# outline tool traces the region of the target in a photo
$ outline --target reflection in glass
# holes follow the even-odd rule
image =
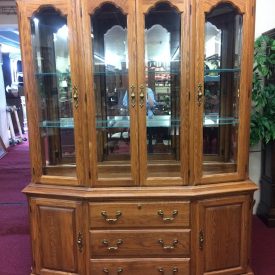
[[[205,26],[205,48],[204,71],[204,93],[205,97],[204,101],[203,140],[203,151],[205,164],[203,169],[205,174],[212,174],[228,172],[236,172],[237,166],[237,148],[238,126],[238,111],[240,83],[241,50],[242,32],[242,17],[235,8],[228,4],[220,4],[206,15]],[[211,163],[217,163],[221,164],[218,169],[211,169]]]
[[[127,17],[120,10],[111,4],[105,4],[91,16],[91,25],[92,33],[94,78],[94,86],[96,113],[97,144],[98,178],[131,177],[130,160],[130,128],[128,86],[128,59],[127,36]]]
[[[179,130],[180,112],[180,48],[181,16],[177,10],[166,3],[160,3],[145,16],[145,67],[146,89],[147,141],[148,167],[148,176],[158,176],[180,177],[180,166],[179,162],[180,158],[179,152],[180,146]]]
[[[43,169],[43,174],[56,175],[75,176],[75,157],[74,134],[74,124],[72,108],[72,96],[68,42],[68,36],[67,19],[51,8],[44,8],[31,18],[32,43],[34,62],[36,84],[38,95],[38,105],[40,124],[40,134],[42,143]],[[56,166],[63,165],[61,169]]]

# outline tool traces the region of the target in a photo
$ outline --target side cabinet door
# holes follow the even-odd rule
[[[81,224],[82,214],[82,207],[81,202],[46,199],[39,199],[30,199],[31,214],[30,212],[31,220],[32,237],[33,255],[33,268],[35,274],[52,275],[56,274],[60,275],[64,274],[84,274],[85,263],[84,260],[84,239],[83,229]]]
[[[243,274],[247,272],[247,266],[249,258],[249,252],[248,254],[250,237],[251,209],[250,196],[240,196],[230,198],[203,200],[198,203],[199,219],[199,227],[197,231],[196,242],[198,246],[196,250],[198,254],[196,258],[199,261],[197,265],[198,269],[196,274],[203,274],[212,275],[221,274],[226,275]]]

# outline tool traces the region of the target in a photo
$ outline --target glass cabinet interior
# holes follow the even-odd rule
[[[129,107],[129,97],[131,90],[131,86],[129,90],[129,81],[128,44],[127,15],[119,8],[110,3],[105,3],[90,16],[93,59],[93,74],[94,95],[96,115],[96,132],[97,154],[97,164],[98,178],[131,178],[131,151],[130,128],[131,121]]]
[[[181,92],[180,88],[181,76],[181,15],[176,8],[166,3],[160,3],[150,9],[144,17],[145,23],[144,37],[145,51],[145,85],[144,92],[145,96],[144,103],[144,112],[146,112],[147,164],[147,177],[181,177],[180,152],[180,146],[186,146],[180,143],[180,108]]]
[[[205,43],[204,66],[204,102],[203,125],[203,157],[204,161],[203,170],[203,175],[237,172],[238,141],[239,113],[240,84],[241,70],[242,46],[242,16],[236,8],[229,4],[220,4],[205,15]],[[202,90],[202,87],[197,88]]]
[[[34,76],[37,92],[37,101],[39,113],[39,125],[41,142],[43,174],[55,176],[76,176],[76,166],[74,134],[74,122],[72,102],[72,85],[71,80],[70,57],[68,42],[68,33],[67,18],[52,8],[48,7],[40,10],[32,16],[30,20],[32,37],[32,45],[34,65]]]

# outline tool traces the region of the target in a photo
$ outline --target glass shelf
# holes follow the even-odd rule
[[[98,129],[103,128],[107,129],[116,128],[130,128],[130,123],[129,116],[113,116],[107,118],[109,119],[105,120],[96,120],[97,127]],[[147,127],[153,128],[156,127],[163,127],[167,128],[170,127],[179,126],[181,120],[177,119],[171,119],[171,116],[167,115],[156,115],[151,118],[147,118]]]
[[[234,125],[238,124],[239,120],[237,118],[231,117],[219,117],[219,115],[217,114],[207,114],[209,115],[205,115],[203,121],[203,127],[217,127],[221,125]]]
[[[54,121],[46,120],[41,122],[40,124],[40,128],[52,128],[69,129],[73,129],[74,127],[74,123],[73,118],[61,118],[58,120]]]
[[[224,73],[231,72],[229,73],[234,72],[240,72],[240,68],[223,68],[225,69],[219,68],[221,69],[207,69],[203,72],[208,73]]]

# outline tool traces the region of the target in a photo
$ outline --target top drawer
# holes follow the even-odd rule
[[[89,203],[89,222],[90,228],[104,228],[108,227],[119,228],[133,227],[137,228],[168,227],[189,227],[190,223],[190,202],[143,202],[119,203],[113,202],[111,203]]]

